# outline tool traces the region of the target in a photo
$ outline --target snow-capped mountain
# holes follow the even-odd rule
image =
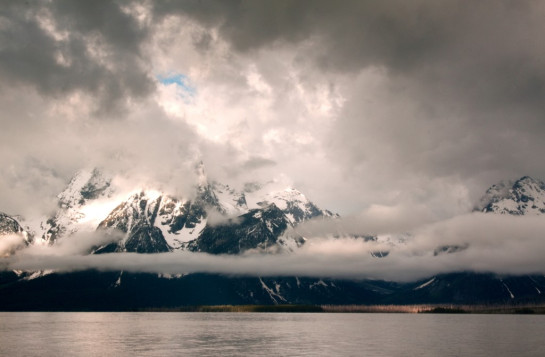
[[[249,249],[292,250],[304,243],[304,239],[290,229],[304,221],[319,217],[337,217],[329,211],[320,209],[299,191],[291,187],[279,189],[279,184],[272,182],[265,184],[247,184],[239,191],[226,184],[215,182],[209,183],[202,162],[196,166],[197,180],[191,197],[176,197],[164,192],[147,189],[136,191],[123,198],[115,192],[111,179],[97,169],[79,171],[72,179],[65,190],[58,197],[58,210],[49,218],[41,220],[39,225],[34,224],[34,230],[42,243],[52,244],[59,239],[68,239],[78,232],[92,232],[96,230],[111,238],[111,243],[98,245],[93,249],[93,253],[122,252],[153,253],[184,249],[214,253],[236,254]],[[211,241],[227,234],[223,244]]]
[[[490,187],[480,201],[474,210],[486,212],[515,215],[539,215],[545,213],[545,182],[527,176],[525,176],[515,181],[503,181]]]
[[[239,192],[226,185],[217,182],[211,185],[202,180],[197,187],[197,194],[193,200],[180,199],[157,192],[146,191],[135,194],[119,206],[99,225],[99,229],[114,228],[125,234],[121,241],[97,248],[96,253],[122,251],[145,253],[162,252],[177,249],[206,252],[214,254],[237,254],[250,249],[264,249],[271,251],[287,249],[292,250],[304,243],[304,239],[294,232],[285,235],[286,230],[303,221],[316,217],[333,217],[332,213],[320,209],[304,197],[300,192],[290,188],[282,192],[269,192],[260,199],[256,192]],[[251,196],[252,204],[246,202],[247,193]],[[280,204],[281,208],[277,206],[275,202]]]
[[[208,214],[213,214],[221,216],[225,215],[227,211],[217,198],[213,189],[200,174],[199,183],[196,187],[196,194],[193,200],[176,198],[158,191],[147,190],[136,193],[120,204],[98,225],[98,230],[108,231],[113,229],[123,234],[123,239],[100,247],[94,252],[98,253],[115,252],[126,252],[149,253],[165,252],[182,248],[183,244],[197,238],[207,223]]]
[[[467,272],[435,275],[412,283],[397,283],[381,281],[288,277],[228,277],[217,274],[182,274],[175,276],[130,273],[89,271],[72,273],[5,271],[0,273],[0,308],[22,310],[36,308],[36,296],[40,296],[39,307],[45,309],[126,309],[211,304],[407,304],[446,303],[470,304],[543,302],[545,287],[543,275],[510,276]],[[114,197],[111,181],[97,171],[79,172],[59,197],[59,209],[53,216],[54,223],[43,234],[58,226],[53,235],[44,235],[52,245],[63,239],[76,239],[74,233],[86,229],[111,234],[111,243],[96,247],[95,253],[119,252],[153,253],[184,249],[215,254],[238,254],[250,250],[273,252],[295,249],[306,241],[298,232],[298,225],[306,219],[337,216],[318,208],[301,193],[290,187],[279,189],[277,184],[247,185],[239,191],[230,186],[215,182],[209,184],[201,166],[202,173],[194,187],[195,192],[187,198],[175,197],[159,191],[139,190]],[[477,210],[509,214],[542,214],[544,184],[527,176],[514,182],[491,186]],[[374,244],[379,243],[380,249],[370,254],[378,258],[390,259],[389,249],[412,238],[410,234],[376,235],[348,235]],[[33,241],[18,218],[0,214],[0,245],[5,237],[19,237],[19,242]],[[463,245],[442,245],[427,253],[435,255],[454,254],[470,248],[471,242]]]
[[[499,214],[519,215],[538,215],[545,214],[545,183],[541,181],[528,176],[524,176],[519,179],[514,181],[502,181],[489,187],[478,203],[474,208],[474,211]],[[408,239],[410,239],[410,234],[403,234],[395,237],[388,235],[375,237],[371,237],[371,240],[384,243],[392,246],[403,244]],[[470,243],[460,245],[444,245],[436,247],[433,252],[434,256],[457,253],[465,250],[469,247]],[[375,257],[381,257],[386,256],[389,252],[386,249],[378,254],[372,253]]]
[[[246,185],[244,192],[244,197],[248,207],[255,208],[271,204],[275,204],[275,206],[282,210],[290,222],[295,225],[304,221],[320,217],[327,218],[338,216],[327,210],[323,210],[319,208],[313,203],[302,193],[299,190],[289,187],[279,190],[272,190],[266,185],[260,185],[255,183],[251,185]]]

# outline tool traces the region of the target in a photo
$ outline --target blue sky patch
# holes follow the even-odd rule
[[[185,97],[186,96],[192,96],[196,93],[196,89],[191,85],[189,78],[185,75],[177,73],[170,73],[165,75],[157,75],[158,81],[164,85],[169,85],[174,84],[182,91],[181,95]]]

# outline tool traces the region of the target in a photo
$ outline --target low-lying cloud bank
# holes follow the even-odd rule
[[[461,271],[490,272],[501,274],[545,274],[545,246],[544,242],[545,222],[541,216],[519,217],[474,213],[421,227],[403,242],[383,236],[377,241],[366,241],[360,238],[322,238],[327,234],[308,238],[307,243],[294,253],[276,254],[250,253],[238,256],[185,252],[154,254],[121,253],[97,255],[86,255],[82,253],[100,238],[90,235],[70,237],[64,244],[48,247],[30,247],[0,261],[2,270],[22,270],[26,271],[49,270],[64,272],[87,270],[144,272],[165,274],[210,273],[250,276],[301,276],[391,280],[396,281],[410,281],[442,273]],[[456,246],[465,248],[453,253],[437,253],[437,247]],[[380,258],[372,257],[371,252],[389,251],[388,257]],[[79,244],[74,243],[80,238]]]

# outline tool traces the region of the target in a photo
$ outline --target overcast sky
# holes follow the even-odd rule
[[[46,210],[78,168],[98,166],[141,182],[180,193],[192,184],[191,164],[202,158],[211,177],[236,186],[251,180],[287,179],[320,206],[345,215],[356,215],[391,222],[432,222],[468,212],[486,188],[502,179],[514,179],[524,175],[545,178],[543,158],[545,151],[545,2],[539,1],[254,1],[1,1],[0,12],[0,210],[16,215]]]

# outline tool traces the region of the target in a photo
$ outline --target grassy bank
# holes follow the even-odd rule
[[[322,307],[324,312],[361,313],[445,313],[454,314],[458,313],[481,314],[545,314],[545,306],[541,305],[367,305],[326,305]]]

